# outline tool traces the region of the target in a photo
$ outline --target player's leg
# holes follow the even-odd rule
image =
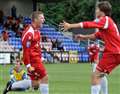
[[[48,75],[44,76],[41,80],[40,87],[41,94],[49,94],[49,90],[48,79]]]
[[[108,73],[110,73],[113,69],[119,65],[120,61],[120,55],[108,55],[107,57],[109,58],[107,59],[106,60],[105,62],[106,64],[105,68],[106,66],[106,70],[108,70]],[[104,94],[108,94],[108,82],[106,76],[104,76],[101,81],[101,89],[103,93]],[[107,68],[108,68],[108,69],[107,69]]]
[[[14,91],[18,90],[19,91],[26,90],[30,88],[32,86],[31,81],[32,80],[23,80],[15,82],[14,82],[11,87],[11,90]]]
[[[96,71],[92,73],[91,81],[92,79],[91,83],[92,85],[91,88],[91,94],[99,94],[101,88],[100,83],[103,75],[104,74],[99,71],[97,69]]]
[[[37,71],[42,74],[41,75],[40,77],[36,75],[31,76],[33,75],[30,76],[32,80],[32,87],[34,90],[39,88],[40,89],[40,93],[43,94],[49,94],[49,89],[48,82],[48,78],[47,74],[43,73],[45,72],[41,72]]]
[[[91,94],[99,94],[100,88],[100,83],[103,76],[105,76],[106,72],[108,75],[113,69],[119,65],[120,59],[120,55],[108,54],[103,54],[103,56],[99,63],[98,64],[96,68],[96,71],[93,73],[92,78],[92,85],[93,85],[91,90]]]
[[[7,94],[7,91],[8,93],[11,89],[12,83],[11,81],[8,81],[5,88],[3,92],[3,94]]]
[[[22,81],[15,82],[9,81],[6,86],[6,87],[3,92],[3,94],[7,94],[7,92],[12,91],[22,91],[30,88],[31,86],[31,80],[20,80]]]
[[[49,94],[49,90],[48,81],[48,77],[47,72],[42,62],[41,63],[41,58],[37,57],[35,57],[37,58],[33,61],[37,63],[32,63],[32,65],[35,69],[34,74],[36,76],[31,76],[31,79],[34,80],[38,80],[38,83],[35,84],[38,85],[39,84],[40,93],[43,94]],[[40,80],[40,81],[39,82],[39,80]]]
[[[108,94],[108,81],[106,76],[104,76],[103,78],[102,76],[101,83],[101,90],[103,94]]]
[[[45,75],[44,73],[44,76],[42,71],[42,74],[41,72],[42,76],[39,77],[35,76],[37,77],[33,76],[35,77],[33,78],[31,75],[32,79],[32,85],[33,89],[38,89],[39,88],[40,89],[40,93],[43,94],[49,94],[49,90],[48,81],[48,75]],[[34,78],[40,78],[41,79],[36,80]]]
[[[105,75],[104,77],[102,77],[100,84],[102,93],[104,94],[108,94],[108,81]],[[95,72],[97,64],[96,63],[92,63],[92,71]]]
[[[38,69],[38,73],[40,73],[40,83],[39,87],[41,94],[49,94],[49,90],[48,79],[48,75],[46,70],[42,62],[40,62],[38,66],[39,66]]]
[[[98,63],[94,63],[93,61],[92,66],[92,72],[95,72],[97,64]]]
[[[38,90],[40,82],[40,80],[32,80],[32,89],[34,90]]]

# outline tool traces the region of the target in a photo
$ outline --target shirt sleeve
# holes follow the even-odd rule
[[[12,67],[9,71],[10,77],[11,79],[14,78],[13,72],[13,68]]]
[[[102,35],[100,31],[94,33],[96,38],[99,39],[103,38],[102,37]]]
[[[13,68],[10,68],[9,73],[11,76],[13,73]]]
[[[22,38],[23,51],[23,57],[24,63],[26,66],[27,67],[31,66],[30,65],[30,51],[31,43],[33,39],[33,37],[32,33],[28,32],[30,33],[25,34],[23,40]]]
[[[93,21],[80,22],[82,23],[82,28],[94,28],[103,29],[107,29],[109,24],[109,20],[108,22],[109,19],[106,15],[105,17],[103,17],[100,19],[98,19],[98,18]]]
[[[24,73],[22,77],[23,80],[28,78],[27,75],[27,74],[24,70]]]
[[[14,68],[12,68],[9,70],[10,76],[10,80],[13,82],[11,83],[16,82],[16,80],[13,73]]]

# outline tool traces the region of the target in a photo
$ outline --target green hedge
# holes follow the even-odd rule
[[[66,20],[70,22],[78,22],[86,20],[92,20],[94,19],[94,15],[96,0],[67,0],[63,1],[54,3],[43,3],[38,5],[42,8],[41,9],[45,14],[46,18],[49,19],[58,24],[60,22],[65,19]],[[120,1],[118,0],[109,0],[112,5],[113,10],[112,14],[113,12],[112,16],[115,21],[119,23],[120,23]]]

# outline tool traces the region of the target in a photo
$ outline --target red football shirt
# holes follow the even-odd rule
[[[25,65],[29,65],[34,58],[35,61],[35,58],[39,58],[37,57],[41,58],[41,54],[40,41],[40,31],[39,30],[34,28],[34,27],[30,25],[30,26],[27,27],[23,32],[22,38],[23,52],[23,57],[24,63]]]
[[[97,19],[94,21],[83,22],[81,23],[84,29],[85,28],[98,28],[99,30],[99,31],[95,33],[96,38],[103,40],[105,43],[105,47],[104,52],[112,54],[120,54],[120,35],[117,27],[113,20],[109,17],[108,16],[104,16],[104,17],[99,18],[101,19]]]

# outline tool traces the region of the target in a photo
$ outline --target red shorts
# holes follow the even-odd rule
[[[30,76],[31,80],[38,80],[44,78],[47,74],[47,72],[42,62],[41,63],[41,58],[35,58],[31,60],[31,66],[35,68],[35,71],[31,73],[29,71],[28,74]]]
[[[117,67],[120,63],[120,54],[108,54],[104,53],[102,58],[98,64],[96,69],[101,72],[107,73],[107,74],[111,73],[113,69]]]

